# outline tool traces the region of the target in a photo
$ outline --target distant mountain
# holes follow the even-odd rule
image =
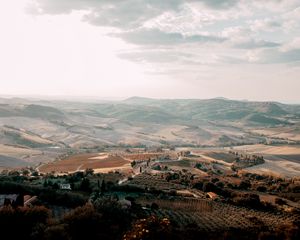
[[[123,100],[123,103],[130,104],[145,105],[147,105],[153,103],[157,101],[159,101],[159,100],[148,98],[140,97],[134,96],[136,97],[131,97],[127,99]]]
[[[252,122],[260,122],[257,117],[251,117],[252,114],[260,114],[261,118],[265,116],[264,124],[268,124],[267,119],[269,117],[271,125],[278,124],[286,124],[286,121],[276,120],[276,118],[284,117],[289,114],[298,114],[299,112],[298,106],[293,107],[289,105],[287,108],[283,104],[272,102],[255,102],[230,100],[222,98],[217,98],[205,100],[189,99],[176,99],[172,100],[164,99],[162,100],[145,98],[133,97],[122,102],[131,105],[151,106],[161,109],[167,113],[173,113],[170,115],[176,115],[176,117],[184,119],[226,121],[245,121],[248,119]]]
[[[56,108],[48,106],[33,104],[26,105],[12,104],[0,104],[0,117],[20,117],[41,118],[61,119],[65,116],[64,115],[61,111]]]
[[[35,104],[31,104],[26,106],[22,110],[21,114],[28,117],[37,118],[56,119],[62,119],[64,118],[64,114],[59,110],[53,107],[37,105]]]
[[[254,123],[258,125],[266,125],[270,126],[281,125],[285,125],[289,123],[286,121],[281,120],[276,118],[268,117],[265,115],[258,113],[253,113],[255,114],[250,114],[246,117],[243,120],[247,122]]]

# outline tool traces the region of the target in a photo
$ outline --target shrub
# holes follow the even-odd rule
[[[93,206],[94,205],[89,204],[85,205],[86,206],[76,208],[71,212],[64,216],[63,223],[67,224],[66,229],[72,239],[91,239],[96,237],[100,238],[101,231],[100,231],[102,220],[103,222],[102,216],[101,214],[97,212]]]
[[[197,182],[193,184],[193,188],[195,188],[202,191],[203,189],[203,182],[199,182],[201,181]]]
[[[159,208],[158,204],[154,203],[151,204],[151,209],[154,210],[158,210]]]
[[[64,224],[61,224],[57,225],[52,225],[46,228],[43,235],[43,239],[48,240],[55,240],[62,239],[69,240],[70,238],[68,231],[67,233],[66,225]]]
[[[31,207],[33,208],[24,207],[12,208],[11,206],[7,206],[0,209],[0,216],[1,236],[10,236],[11,239],[31,239],[31,235],[33,231],[37,226],[46,224],[50,216],[49,210],[44,207]]]
[[[256,189],[257,191],[262,192],[266,192],[267,190],[268,189],[264,186],[258,186]]]
[[[219,181],[219,179],[218,178],[214,178],[210,181],[213,183],[215,183]]]
[[[248,194],[241,194],[233,198],[233,202],[238,205],[241,206],[255,208],[257,208],[261,206],[259,196],[256,194],[250,194],[246,193]]]
[[[213,183],[209,182],[205,182],[203,185],[203,191],[206,192],[214,192],[216,188],[216,187]]]
[[[220,188],[224,188],[224,183],[220,181],[218,181],[217,183],[216,181],[216,186]]]
[[[80,186],[80,190],[87,192],[90,192],[91,190],[90,186],[90,182],[88,178],[83,178],[83,179]]]
[[[48,203],[61,206],[72,207],[76,207],[84,205],[87,202],[88,198],[83,196],[80,194],[69,192],[65,192],[50,190],[44,190],[39,196],[40,200],[41,200]]]
[[[248,181],[241,181],[241,183],[239,185],[239,189],[247,190],[248,189],[251,187],[251,183]]]
[[[290,185],[289,188],[290,191],[294,193],[300,193],[300,185]]]
[[[166,218],[160,219],[154,216],[152,216],[145,219],[141,219],[136,221],[132,227],[123,237],[124,240],[142,239],[146,240],[155,239],[174,239],[170,236],[172,235],[172,230],[170,221]]]
[[[275,201],[275,203],[279,205],[284,205],[288,203],[284,200],[280,198],[276,198]]]
[[[218,194],[222,194],[222,189],[217,186],[214,184],[210,182],[207,182],[203,184],[203,191],[206,192],[214,192]]]

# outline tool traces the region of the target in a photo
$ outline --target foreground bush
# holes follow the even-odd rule
[[[172,239],[172,235],[171,233],[172,231],[170,222],[167,218],[161,219],[160,219],[154,216],[152,216],[145,219],[141,219],[136,221],[133,225],[131,229],[123,236],[123,240],[128,240],[141,239],[145,240],[156,239]]]
[[[34,234],[38,228],[43,228],[43,226],[47,224],[48,220],[49,220],[50,214],[49,210],[44,207],[35,207],[31,208],[23,207],[13,208],[10,206],[5,206],[0,211],[0,216],[1,236],[10,236],[10,239],[19,239],[17,238],[26,239],[32,239]]]

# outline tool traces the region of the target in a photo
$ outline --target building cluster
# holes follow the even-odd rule
[[[5,206],[20,207],[25,206],[29,207],[33,205],[38,199],[37,200],[37,196],[26,195],[18,194],[0,194],[0,208]]]

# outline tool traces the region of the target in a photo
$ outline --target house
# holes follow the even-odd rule
[[[28,207],[33,205],[37,200],[37,196],[35,196],[25,195],[24,198],[24,206],[28,206]]]
[[[4,206],[5,205],[11,205],[16,202],[18,195],[16,194],[1,194],[0,197],[0,207]]]
[[[207,192],[206,195],[206,197],[211,199],[214,200],[218,198],[218,195],[216,193],[212,192]]]
[[[130,208],[132,204],[131,201],[124,199],[120,200],[119,201],[119,202],[122,208],[125,209],[129,209]]]
[[[60,184],[60,189],[63,190],[72,190],[71,187],[71,185],[69,184]]]
[[[191,156],[191,152],[189,151],[182,151],[177,154],[179,158],[180,157],[187,157]]]
[[[37,196],[33,196],[20,194],[2,194],[4,195],[0,195],[0,207],[8,205],[12,205],[13,207],[22,206],[32,206],[37,200]]]

